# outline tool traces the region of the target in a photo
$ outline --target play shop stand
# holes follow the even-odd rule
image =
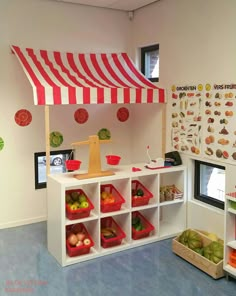
[[[76,171],[62,174],[49,175],[47,181],[47,207],[48,211],[47,228],[47,242],[48,250],[62,266],[73,264],[136,247],[154,242],[175,236],[186,229],[186,167],[182,166],[170,167],[158,169],[147,169],[145,163],[129,165],[117,165],[115,172],[109,175],[86,178],[82,177],[89,172]],[[90,205],[86,213],[74,216],[68,214],[66,206],[66,194],[75,192],[82,193],[89,199]],[[78,228],[83,229],[87,236],[86,245],[76,246],[72,247],[68,245],[68,231]],[[182,193],[182,195],[173,194],[170,200],[160,201],[160,188],[169,186],[174,184]],[[104,206],[101,194],[105,189],[114,199],[114,204],[109,208],[109,204]],[[140,225],[134,224],[134,220],[140,219],[135,223],[140,223]],[[139,170],[133,170],[133,168],[139,168]]]

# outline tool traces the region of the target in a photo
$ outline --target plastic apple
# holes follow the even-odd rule
[[[73,203],[70,207],[71,210],[77,210],[77,206],[74,204]]]
[[[76,233],[78,234],[76,235],[79,241],[83,241],[85,238],[85,234],[81,232],[78,232],[80,233]]]
[[[87,199],[85,195],[83,194],[82,193],[79,197],[79,202],[82,203],[82,202],[87,201]]]
[[[88,208],[89,207],[89,203],[87,201],[83,201],[80,205],[80,208]]]
[[[91,244],[91,240],[89,238],[85,238],[87,239],[84,239],[83,243],[85,244],[83,245],[90,245]]]

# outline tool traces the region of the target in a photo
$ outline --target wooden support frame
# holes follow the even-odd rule
[[[166,146],[166,118],[167,108],[167,104],[163,104],[162,109],[162,156],[165,160]]]
[[[47,177],[50,173],[50,121],[49,106],[47,105],[45,105],[45,134],[46,152],[46,175]]]

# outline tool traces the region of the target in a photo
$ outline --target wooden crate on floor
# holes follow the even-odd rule
[[[217,264],[211,261],[194,251],[179,242],[179,239],[180,235],[172,240],[172,251],[176,254],[195,266],[209,275],[215,279],[219,278],[224,277],[223,263],[223,259]],[[208,245],[208,244],[212,242],[212,240],[198,231],[194,230],[195,231],[202,237],[204,247]]]

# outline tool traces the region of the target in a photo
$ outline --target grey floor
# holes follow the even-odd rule
[[[227,295],[231,296],[236,295],[236,282],[233,278],[229,281],[224,278],[215,280],[171,252],[171,240],[166,240],[141,247],[77,264],[67,267],[62,268],[48,252],[46,245],[46,222],[29,225],[4,230],[0,230],[0,296],[9,295],[13,295],[64,296],[68,295],[72,296],[76,295],[81,296],[126,296],[130,295],[141,296],[196,296],[194,295],[205,296],[211,295],[218,296]]]

